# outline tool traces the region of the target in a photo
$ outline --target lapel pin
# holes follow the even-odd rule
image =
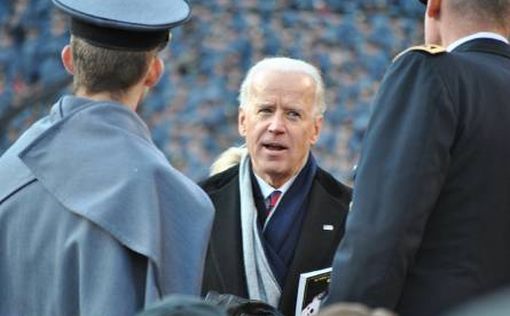
[[[332,231],[334,230],[334,226],[332,225],[323,225],[323,230],[326,231]]]

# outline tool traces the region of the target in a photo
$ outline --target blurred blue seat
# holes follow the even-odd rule
[[[160,82],[148,95],[143,103],[141,114],[151,129],[155,143],[164,151],[175,166],[194,179],[206,177],[211,161],[223,150],[242,141],[237,132],[238,90],[244,75],[251,65],[263,57],[270,55],[284,55],[309,61],[317,65],[324,74],[329,105],[326,117],[328,124],[316,147],[323,157],[324,167],[340,178],[351,175],[350,165],[357,156],[370,115],[370,103],[376,85],[395,54],[408,46],[421,42],[423,6],[413,0],[363,0],[349,1],[327,0],[248,1],[244,0],[192,0],[195,13],[189,23],[172,30],[172,40],[168,49],[162,52],[167,67]],[[49,0],[30,0],[16,25],[14,33],[6,27],[14,4],[18,0],[0,1],[0,67],[3,71],[4,84],[0,88],[0,113],[13,102],[13,80],[22,80],[27,84],[49,86],[68,76],[61,64],[60,51],[69,39],[61,20]],[[39,112],[27,110],[8,125],[11,131],[21,131],[27,123],[36,119]],[[347,151],[339,156],[339,126],[344,126],[350,135]],[[10,141],[0,137],[0,154]]]

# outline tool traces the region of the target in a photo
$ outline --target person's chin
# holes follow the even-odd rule
[[[271,179],[286,179],[288,175],[289,171],[287,167],[282,165],[283,166],[269,166],[269,168],[264,168],[264,174]],[[278,184],[282,186],[283,183]],[[271,184],[270,180],[269,183]]]
[[[263,165],[264,172],[267,174],[277,175],[284,174],[286,171],[288,165],[289,164],[282,160],[276,160],[272,159],[274,160],[264,160]]]

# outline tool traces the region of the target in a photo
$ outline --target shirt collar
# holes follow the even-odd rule
[[[262,195],[266,200],[272,192],[276,190],[280,191],[282,193],[281,196],[283,196],[290,187],[295,180],[299,172],[297,173],[283,184],[280,188],[275,188],[270,185],[260,177],[254,172],[255,177],[260,188]]]
[[[469,41],[480,38],[487,38],[497,40],[499,40],[508,44],[509,42],[505,37],[499,34],[491,32],[480,32],[467,36],[459,39],[452,43],[447,47],[447,51],[450,52],[461,45]]]

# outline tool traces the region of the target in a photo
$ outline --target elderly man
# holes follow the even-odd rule
[[[375,101],[375,111],[367,131],[356,179],[353,206],[347,222],[346,234],[335,257],[329,302],[352,301],[393,309],[403,316],[437,315],[445,309],[510,282],[510,169],[508,165],[510,158],[510,47],[507,39],[510,35],[510,0],[428,0],[425,18],[426,44],[443,45],[412,48],[399,56],[388,70]]]
[[[318,166],[310,150],[319,138],[325,108],[323,82],[317,69],[304,61],[287,58],[269,58],[261,61],[250,69],[241,87],[238,126],[239,132],[246,140],[247,152],[241,156],[239,164],[211,177],[201,184],[213,201],[217,212],[207,258],[203,292],[212,290],[265,301],[279,308],[286,315],[292,315],[294,311],[299,274],[330,267],[333,253],[342,237],[344,222],[351,196],[351,190]]]
[[[199,294],[206,251],[214,210],[206,194],[196,185],[172,168],[164,156],[151,141],[148,129],[135,112],[147,90],[156,84],[163,70],[163,64],[157,52],[168,43],[170,28],[186,21],[190,14],[189,4],[183,0],[110,0],[101,2],[101,7],[96,0],[53,0],[56,5],[71,15],[71,43],[62,49],[62,62],[74,78],[74,95],[61,98],[46,117],[34,124],[0,159],[0,315],[133,315],[148,304],[172,293]]]

